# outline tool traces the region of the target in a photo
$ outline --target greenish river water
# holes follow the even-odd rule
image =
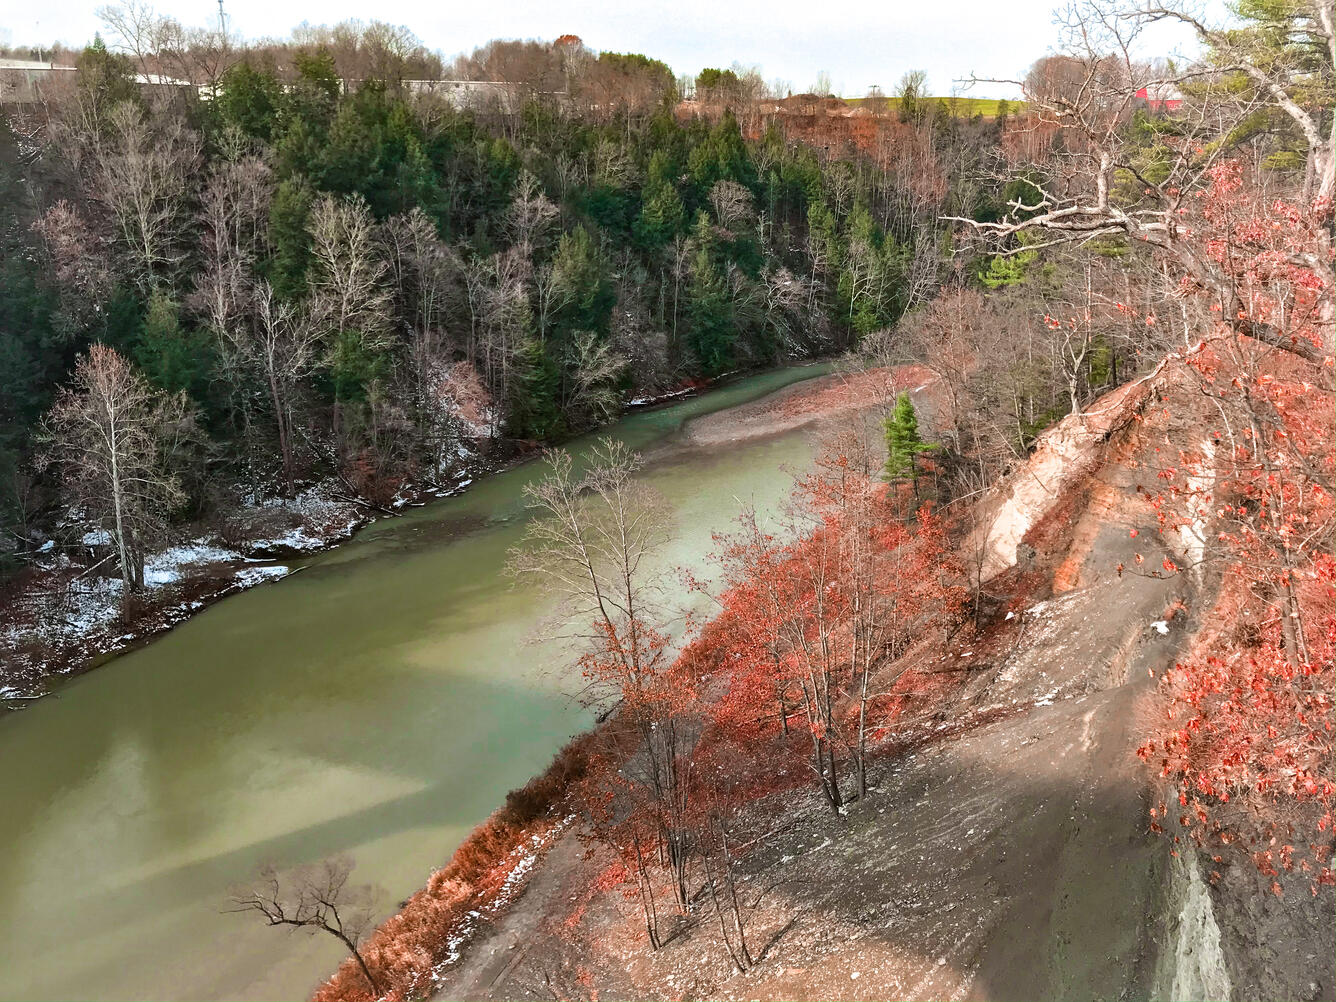
[[[347,544],[302,561],[301,574],[226,599],[165,635],[62,687],[58,695],[0,721],[0,998],[301,998],[344,953],[333,938],[266,928],[254,915],[225,914],[228,890],[268,861],[284,867],[347,851],[357,862],[352,880],[380,885],[386,914],[447,860],[462,837],[589,721],[562,694],[557,652],[525,643],[547,608],[542,596],[503,577],[504,556],[523,531],[522,485],[539,470],[531,463],[478,482],[468,493],[372,525]],[[812,366],[762,374],[681,404],[629,416],[606,432],[647,453],[646,476],[676,509],[676,528],[667,561],[689,566],[711,549],[710,532],[726,528],[744,500],[772,510],[812,454],[810,433],[800,430],[709,449],[688,445],[680,432],[689,419],[734,406],[827,370]]]

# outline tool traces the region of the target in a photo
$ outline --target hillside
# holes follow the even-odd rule
[[[1010,567],[994,566],[988,592],[1008,595],[1018,614],[1002,616],[967,651],[954,644],[925,653],[913,688],[924,692],[919,707],[880,740],[873,796],[834,817],[812,791],[755,804],[751,821],[758,834],[739,863],[745,895],[759,899],[747,922],[757,966],[745,975],[733,971],[705,905],[659,952],[648,954],[619,893],[591,894],[588,888],[601,863],[586,859],[577,830],[569,831],[536,869],[518,903],[481,933],[440,983],[438,998],[629,997],[1000,999],[1154,997],[1331,998],[1336,991],[1332,901],[1311,896],[1297,878],[1284,900],[1265,893],[1264,881],[1248,862],[1234,863],[1214,888],[1203,881],[1210,859],[1149,831],[1149,809],[1165,795],[1136,758],[1158,676],[1185,652],[1215,584],[1200,577],[1150,578],[1115,571],[1145,549],[1128,532],[1153,528],[1131,467],[1192,425],[1186,414],[1167,420],[1160,394],[1184,403],[1183,389],[1163,379],[1136,394],[1112,393],[1113,419],[1067,419],[1042,440],[1033,459],[998,489],[1006,520],[1019,517],[1005,502],[1024,495],[1039,473],[1058,491],[1024,511],[1029,524],[1011,550]]]
[[[495,38],[449,60],[403,26],[359,19],[247,36],[219,1],[216,26],[189,27],[141,2],[99,8],[103,30],[78,52],[0,48],[0,309],[0,760],[13,765],[0,841],[20,864],[0,869],[0,998],[627,999],[1336,999],[1336,0],[1197,4],[1083,0],[1054,15],[1050,39],[1000,4],[948,24],[883,8],[851,27],[727,10],[703,29],[645,10],[659,54],[596,48],[576,36]],[[821,69],[805,94],[745,61],[832,52],[841,78],[899,82],[846,101]],[[1021,100],[928,96],[928,81],[955,80]]]

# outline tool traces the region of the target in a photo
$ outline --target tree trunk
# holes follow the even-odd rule
[[[291,496],[293,488],[292,461],[286,415],[282,405],[281,397],[276,376],[271,367],[268,374],[268,378],[278,434],[284,481],[285,495]]]
[[[379,997],[382,993],[374,977],[355,943],[347,936],[342,933],[336,932],[337,936],[350,950],[360,967],[372,989],[373,995]]]
[[[114,416],[110,431],[111,484],[115,529],[115,540],[118,550],[121,575],[123,587],[122,602],[134,589],[131,568],[131,557],[125,524],[123,490],[119,472],[119,448]]]

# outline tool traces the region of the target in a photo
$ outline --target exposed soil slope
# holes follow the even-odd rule
[[[586,859],[573,832],[537,868],[517,905],[484,927],[459,964],[442,972],[442,998],[903,998],[907,999],[1336,998],[1336,919],[1330,893],[1313,898],[1299,885],[1282,901],[1266,896],[1247,861],[1229,867],[1218,887],[1204,884],[1195,851],[1149,832],[1148,808],[1164,795],[1134,755],[1154,710],[1152,676],[1172,664],[1196,629],[1193,610],[1207,608],[1212,581],[1188,575],[1161,578],[1130,573],[1139,552],[1151,567],[1192,540],[1157,539],[1152,515],[1135,487],[1154,478],[1155,448],[1191,433],[1191,402],[1176,399],[1172,419],[1157,397],[1179,392],[1169,379],[1106,397],[1086,418],[1069,418],[1042,441],[1031,463],[999,488],[987,519],[988,590],[998,602],[994,625],[965,650],[955,643],[924,658],[920,680],[935,693],[884,737],[870,798],[835,816],[812,793],[757,807],[771,820],[741,862],[749,895],[759,898],[748,934],[760,962],[746,975],[734,972],[706,907],[686,919],[663,950],[647,950],[628,901],[588,890],[599,862]]]

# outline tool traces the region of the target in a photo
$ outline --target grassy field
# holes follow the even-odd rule
[[[934,106],[938,104],[948,104],[954,99],[957,114],[963,116],[971,116],[978,114],[988,117],[996,117],[1000,99],[976,98],[962,96],[953,99],[948,97],[929,97],[923,99],[925,103]],[[1024,109],[1023,103],[1018,101],[1007,101],[1009,115]],[[854,106],[862,105],[867,98],[844,98],[845,102]],[[892,112],[896,110],[899,102],[894,98],[887,98],[887,109]]]

